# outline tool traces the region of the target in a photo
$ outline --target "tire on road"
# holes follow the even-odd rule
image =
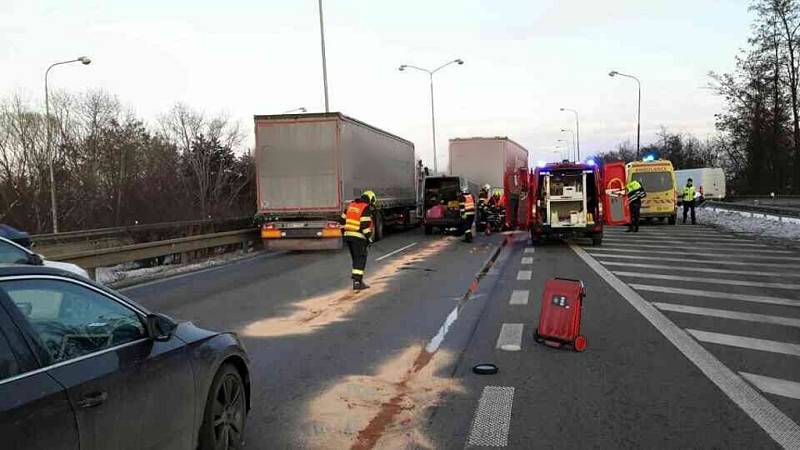
[[[227,437],[230,449],[241,449],[245,446],[243,439],[247,413],[247,406],[245,385],[239,372],[232,364],[223,364],[215,376],[210,388],[206,403],[200,432],[198,449],[203,450],[213,450],[219,447],[216,444]],[[217,427],[213,427],[216,421],[222,421]]]
[[[373,223],[374,231],[374,241],[372,242],[377,242],[383,239],[384,235],[384,221],[383,217],[381,213],[374,214],[374,225]]]
[[[671,225],[675,225],[677,221],[677,215],[671,215],[673,216],[669,216],[668,220],[668,224]]]

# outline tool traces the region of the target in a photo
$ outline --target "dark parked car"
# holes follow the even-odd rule
[[[3,449],[217,449],[240,448],[250,399],[249,360],[236,334],[202,330],[189,322],[176,322],[164,315],[153,313],[115,292],[76,275],[56,269],[37,266],[0,266],[0,433]]]
[[[12,227],[6,224],[0,224],[0,236],[10,240],[24,247],[29,249],[31,246],[31,242],[30,235],[25,232]]]

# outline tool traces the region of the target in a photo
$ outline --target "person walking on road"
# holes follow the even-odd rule
[[[683,210],[683,224],[686,224],[688,212],[691,210],[691,224],[694,225],[696,224],[695,206],[695,199],[696,193],[695,188],[693,185],[693,180],[689,177],[683,190],[682,198]]]
[[[363,282],[368,253],[368,249],[373,237],[373,230],[372,211],[377,203],[377,198],[374,192],[367,190],[357,199],[352,201],[342,215],[340,223],[344,225],[343,239],[350,251],[352,262],[352,268],[351,275],[353,283],[353,291],[359,291],[370,287]]]
[[[633,179],[627,184],[626,188],[629,205],[631,221],[626,232],[638,232],[639,228],[641,205],[641,200],[646,196],[646,192],[640,182],[634,179]]]
[[[474,199],[468,188],[464,187],[459,197],[459,206],[461,216],[465,230],[464,238],[464,242],[471,242],[473,237],[472,232],[472,228],[476,212]]]

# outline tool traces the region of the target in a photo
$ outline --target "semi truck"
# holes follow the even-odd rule
[[[726,180],[724,172],[722,168],[699,168],[695,169],[675,170],[676,183],[676,187],[678,194],[678,204],[682,204],[682,193],[687,180],[691,178],[701,201],[706,199],[715,200],[723,200],[726,195]]]
[[[379,240],[389,226],[412,226],[418,222],[418,184],[421,180],[420,167],[415,162],[415,150],[412,142],[340,113],[254,115],[255,135],[255,156],[257,191],[257,208],[256,219],[265,248],[273,250],[310,250],[337,249],[343,247],[338,220],[348,202],[358,197],[366,190],[373,190],[379,198],[374,213],[374,239]]]
[[[463,177],[481,186],[488,184],[493,187],[503,187],[506,174],[515,172],[522,168],[528,169],[528,151],[523,147],[507,137],[478,137],[449,139],[449,171],[451,175]]]

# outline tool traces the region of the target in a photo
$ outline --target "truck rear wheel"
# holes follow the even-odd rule
[[[384,220],[382,214],[378,213],[374,217],[375,224],[373,225],[374,229],[374,241],[376,242],[382,240],[384,235]]]

